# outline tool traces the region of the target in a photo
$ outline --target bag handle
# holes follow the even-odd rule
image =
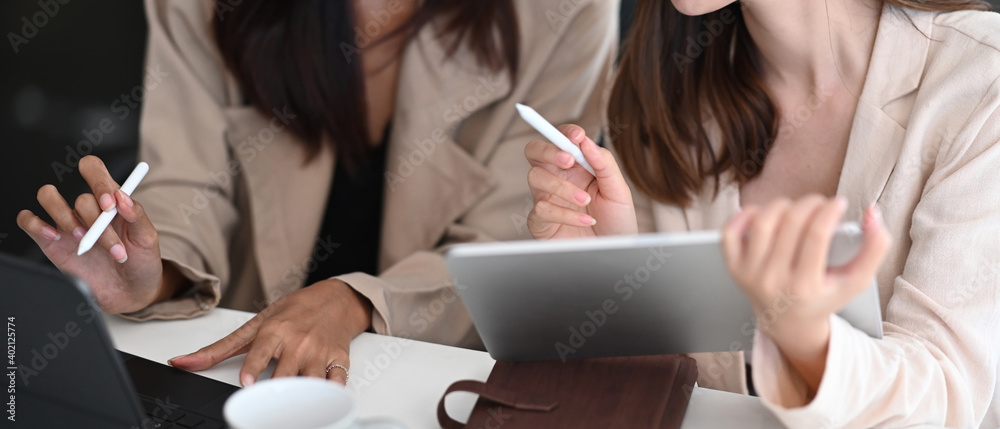
[[[545,401],[534,398],[522,396],[512,391],[487,384],[481,381],[469,380],[460,380],[450,386],[439,401],[437,413],[439,424],[445,429],[463,429],[466,425],[451,418],[445,409],[445,399],[451,393],[460,391],[477,394],[484,400],[519,410],[543,412],[550,412],[558,406],[558,402]]]

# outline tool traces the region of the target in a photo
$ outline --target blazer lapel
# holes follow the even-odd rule
[[[849,139],[849,143],[837,192],[849,200],[849,208],[845,218],[860,221],[867,206],[878,201],[895,166],[903,144],[906,124],[900,124],[886,113],[886,109],[895,103],[908,108],[903,100],[919,87],[931,40],[931,14],[910,12],[885,5],[883,10],[865,84],[858,104]]]
[[[386,188],[380,262],[382,269],[417,251],[433,248],[447,227],[465,212],[494,186],[493,174],[454,140],[457,127],[473,113],[510,93],[511,84],[507,76],[480,69],[471,53],[459,51],[451,60],[429,26],[405,49],[387,155]],[[334,156],[326,142],[316,160],[304,165],[304,149],[288,131],[265,130],[274,121],[250,107],[236,107],[225,112],[230,122],[226,137],[246,181],[256,256],[262,283],[270,300],[301,287],[308,260],[316,242],[334,172]]]
[[[446,228],[491,190],[495,182],[490,171],[455,140],[458,126],[474,112],[506,96],[510,91],[511,83],[505,75],[482,69],[471,52],[460,51],[451,59],[429,26],[404,51],[388,153],[380,267],[384,269],[415,252],[433,248],[441,238]],[[491,147],[497,143],[486,136],[474,144],[477,153],[487,145]]]
[[[227,133],[227,140],[245,178],[251,216],[246,221],[250,221],[254,236],[254,249],[263,287],[269,301],[299,288],[307,275],[306,265],[315,245],[332,180],[334,167],[334,157],[329,145],[325,141],[318,157],[305,164],[305,150],[292,133],[283,128],[280,122],[264,116],[252,108],[244,107],[227,110],[230,126]],[[293,116],[285,114],[274,117],[294,120]]]
[[[866,207],[878,201],[894,168],[902,146],[905,130],[898,124],[879,109],[862,101],[858,106],[849,140],[849,145],[838,185],[837,194],[847,198],[849,205],[845,220],[861,221]]]
[[[906,124],[900,124],[885,112],[887,108],[907,108],[907,97],[918,88],[931,41],[931,14],[911,12],[886,5],[883,9],[866,79],[853,121],[847,151],[836,194],[847,197],[850,206],[844,219],[860,221],[867,206],[878,201],[894,169],[903,144]],[[687,229],[693,230],[720,228],[729,216],[740,210],[739,188],[732,179],[731,173],[722,177],[718,196],[714,192],[714,186],[710,181],[702,192],[694,197],[692,204],[682,209]],[[677,218],[677,213],[661,208],[657,214],[658,223],[674,223],[668,219]],[[709,128],[710,136],[714,134],[716,130]]]

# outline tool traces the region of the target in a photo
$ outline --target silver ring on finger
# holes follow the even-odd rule
[[[345,380],[345,384],[349,379],[350,375],[349,369],[345,366],[337,363],[332,363],[326,367],[326,372],[327,376],[329,375],[330,371],[336,368],[336,369],[340,369],[344,371],[346,376]]]

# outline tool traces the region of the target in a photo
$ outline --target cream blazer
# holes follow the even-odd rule
[[[473,54],[462,50],[451,60],[428,25],[404,50],[392,129],[388,144],[384,215],[378,277],[357,273],[339,277],[374,304],[372,327],[379,333],[468,347],[483,347],[465,311],[455,295],[441,256],[441,249],[454,243],[531,238],[524,221],[533,204],[525,179],[530,166],[522,153],[527,142],[543,138],[516,116],[515,103],[530,104],[554,123],[583,123],[592,133],[600,133],[604,96],[616,54],[618,39],[618,0],[515,0],[521,40],[520,63],[516,79],[478,67]],[[313,255],[336,164],[328,147],[312,163],[304,164],[304,151],[284,125],[297,114],[286,109],[265,114],[243,104],[238,86],[226,70],[210,33],[213,1],[146,0],[149,28],[146,64],[166,74],[160,84],[146,93],[142,111],[140,157],[151,169],[136,193],[157,229],[163,258],[175,263],[196,286],[179,297],[126,316],[137,320],[197,317],[218,305],[256,312],[283,295],[301,288],[312,266],[336,255],[337,244],[318,238],[323,251]]]
[[[781,421],[793,428],[934,426],[1000,428],[1000,391],[997,374],[1000,363],[1000,100],[1000,14],[980,12],[928,13],[886,7],[883,11],[868,72],[854,120],[837,192],[850,202],[846,220],[861,221],[863,209],[874,201],[884,213],[894,244],[877,276],[885,336],[876,341],[834,315],[825,373],[816,396],[807,407],[787,409],[784,405],[803,400],[806,388],[783,376],[787,368],[774,343],[757,332],[752,347],[753,378],[758,394]],[[722,180],[718,196],[713,197],[712,183],[685,209],[652,203],[636,194],[643,231],[673,231],[717,229],[740,209],[739,186],[730,180]],[[741,354],[693,355],[699,361],[699,385],[742,392],[744,364]]]

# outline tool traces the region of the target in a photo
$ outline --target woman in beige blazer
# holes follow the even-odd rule
[[[121,193],[98,158],[88,157],[79,164],[94,193],[78,197],[74,211],[51,185],[39,190],[39,200],[55,222],[54,227],[26,210],[17,221],[59,268],[88,280],[104,309],[137,320],[191,318],[222,306],[261,313],[231,335],[193,355],[172,360],[173,365],[194,370],[206,368],[230,356],[250,351],[240,379],[251,383],[272,357],[280,356],[276,376],[305,374],[346,381],[349,340],[364,330],[462,346],[481,345],[467,316],[456,300],[439,251],[452,243],[528,238],[524,220],[532,205],[523,181],[529,167],[523,158],[524,145],[539,136],[515,116],[515,102],[527,103],[558,122],[580,122],[592,133],[599,132],[603,96],[617,48],[617,0],[507,0],[486,3],[450,0],[353,2],[355,20],[329,12],[343,2],[326,2],[323,11],[302,10],[307,2],[146,0],[149,28],[147,63],[164,77],[146,92],[142,110],[140,159],[150,164],[149,174],[131,199]],[[248,13],[270,26],[276,13],[292,21],[280,50],[305,50],[304,55],[345,55],[347,63],[361,58],[371,123],[344,127],[377,140],[388,124],[383,215],[376,273],[345,273],[303,289],[310,273],[345,250],[319,234],[335,172],[338,135],[324,135],[322,144],[308,145],[295,123],[310,115],[322,115],[336,104],[300,111],[284,106],[261,108],[267,91],[247,91],[247,86],[281,88],[282,83],[236,74],[229,63],[287,66],[285,55],[261,59],[259,53],[239,51],[261,34],[240,35],[220,50],[219,32],[239,32]],[[101,211],[117,205],[120,216],[91,253],[75,257],[76,242]],[[294,28],[307,25],[337,25],[352,43],[293,38]],[[298,74],[288,79],[316,79],[310,67],[291,68]],[[492,47],[502,61],[482,61],[483,46]],[[348,77],[333,75],[317,80],[323,85],[336,85]],[[317,85],[303,90],[317,93],[327,88]],[[495,15],[491,22],[467,21]],[[353,210],[351,203],[333,210]]]
[[[537,203],[529,217],[529,229],[537,239],[722,228],[723,248],[730,272],[753,303],[758,322],[750,360],[755,391],[783,423],[795,428],[936,426],[997,428],[1000,418],[1000,174],[1000,15],[964,9],[987,9],[986,4],[964,1],[828,0],[823,4],[753,0],[704,2],[641,0],[609,106],[615,154],[595,146],[582,129],[571,126],[562,129],[578,144],[597,173],[596,179],[552,144],[531,142],[525,153],[534,166],[528,176]],[[885,336],[875,340],[834,314],[864,288],[874,275],[878,281]],[[744,392],[744,358],[742,352],[698,355],[701,386]],[[861,254],[845,268],[826,269],[826,253],[834,228],[840,220],[861,222],[866,236]]]

